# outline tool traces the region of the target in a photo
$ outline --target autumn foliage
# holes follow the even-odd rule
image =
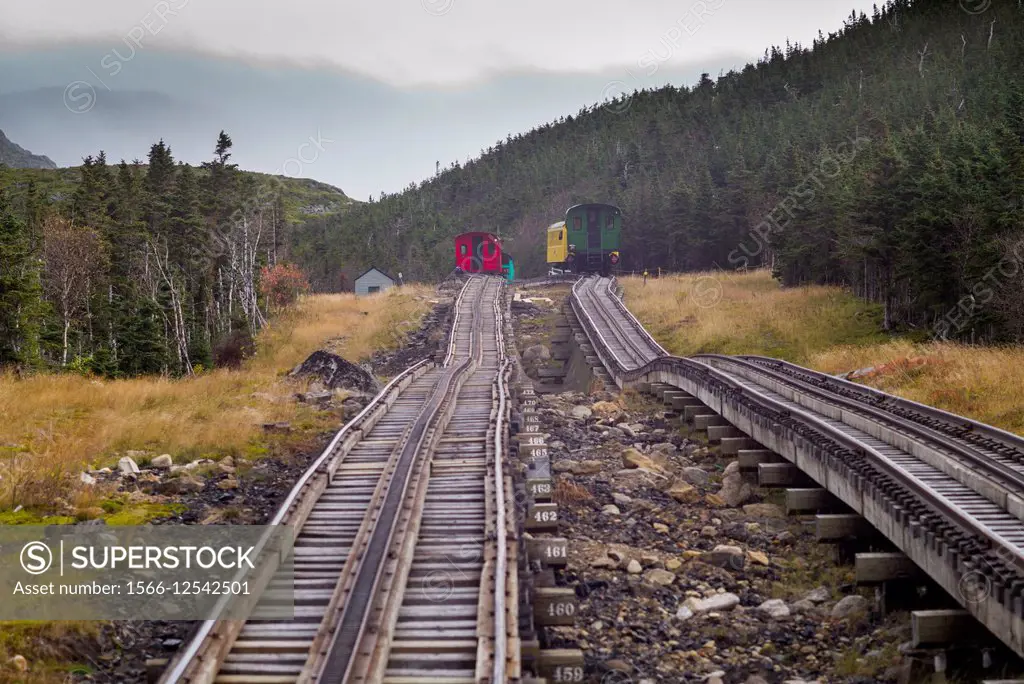
[[[293,264],[278,264],[271,266],[264,266],[261,272],[260,285],[261,293],[271,306],[278,308],[284,308],[294,303],[300,294],[304,294],[310,292],[310,286],[306,274],[299,268]]]

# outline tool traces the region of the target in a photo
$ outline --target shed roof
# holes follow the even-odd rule
[[[372,266],[354,279],[357,281],[372,271],[376,271],[387,278],[393,282],[397,282],[397,280],[382,270]]]

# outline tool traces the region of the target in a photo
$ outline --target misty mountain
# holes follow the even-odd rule
[[[2,130],[0,130],[0,165],[5,165],[12,168],[20,168],[51,169],[56,168],[56,164],[46,156],[35,155],[8,139]]]

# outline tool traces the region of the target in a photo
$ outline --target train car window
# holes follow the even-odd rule
[[[582,218],[579,216],[575,216],[573,219],[573,228],[576,230],[580,230],[582,227]]]
[[[467,245],[463,243],[463,244],[460,245],[460,254],[461,256],[465,256],[467,251]]]

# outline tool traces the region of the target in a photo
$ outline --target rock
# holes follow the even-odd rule
[[[574,463],[569,472],[575,475],[590,475],[600,473],[603,467],[602,461],[590,460],[583,461]]]
[[[25,673],[28,669],[28,663],[26,657],[19,655],[14,655],[8,662],[14,670],[20,673]]]
[[[624,423],[620,423],[615,426],[616,429],[620,431],[626,436],[634,440],[637,436],[636,433],[629,425]]]
[[[667,525],[659,522],[655,522],[652,526],[654,530],[660,533],[668,533],[670,529]]]
[[[186,474],[163,482],[159,489],[162,493],[173,494],[182,494],[192,492],[199,492],[205,488],[205,483],[200,479],[194,476]]]
[[[612,660],[606,661],[605,665],[608,670],[629,674],[634,670],[631,664],[621,659],[614,659]]]
[[[733,474],[740,474],[740,465],[738,460],[734,460],[729,463],[726,467],[723,472],[723,478]]]
[[[571,472],[576,464],[576,462],[570,459],[559,459],[551,464],[552,472],[559,473]]]
[[[607,551],[607,555],[618,563],[620,564],[625,561],[626,557],[623,553],[614,549],[610,549]]]
[[[120,459],[118,463],[118,470],[124,475],[137,474],[141,471],[134,459],[128,456],[125,456]]]
[[[829,589],[823,586],[816,588],[807,594],[803,599],[815,603],[823,603],[827,601],[831,598],[831,593]]]
[[[722,612],[731,610],[740,604],[740,598],[736,594],[725,592],[705,599],[691,598],[687,599],[682,605],[686,607],[694,614],[698,614],[708,612]]]
[[[154,468],[163,470],[172,468],[173,460],[169,454],[164,454],[159,456],[158,456],[152,460],[151,465]]]
[[[663,569],[651,569],[646,572],[644,576],[644,580],[653,585],[664,586],[668,586],[672,584],[676,577],[674,573]]]
[[[743,551],[740,547],[728,545],[717,545],[711,552],[703,553],[700,558],[701,562],[718,567],[737,570],[743,568],[745,563],[745,556]]]
[[[764,566],[770,566],[770,561],[768,557],[764,552],[751,550],[752,551],[748,551],[748,557],[753,563]]]
[[[618,492],[612,493],[612,497],[616,504],[625,505],[630,503],[634,500],[627,495]]]
[[[737,472],[727,475],[723,480],[723,485],[718,494],[725,502],[729,507],[737,507],[747,502],[753,495],[753,490],[749,483],[744,482],[740,474]]]
[[[591,562],[591,567],[598,569],[613,569],[618,567],[619,563],[610,557],[604,556],[605,557],[600,557]]]
[[[700,500],[700,493],[693,485],[683,482],[676,482],[667,493],[678,502],[688,504],[693,504]]]
[[[715,507],[723,507],[727,505],[724,499],[720,496],[716,494],[707,494],[704,498],[707,505]]]
[[[768,684],[767,680],[760,676],[756,675],[751,675],[746,679],[744,684]]]
[[[843,598],[832,608],[831,617],[838,619],[844,619],[868,611],[869,603],[867,599],[858,595],[851,595]]]
[[[678,570],[682,566],[682,562],[677,559],[670,559],[665,561],[665,569],[672,571]]]
[[[794,613],[803,614],[814,612],[816,608],[815,603],[806,599],[802,599],[791,604],[790,608]]]
[[[80,480],[82,484],[89,486],[95,485],[97,481],[96,478],[85,472],[80,473]]]
[[[765,601],[758,606],[758,610],[769,615],[773,618],[789,617],[790,613],[790,609],[782,599],[771,599]]]
[[[709,481],[709,474],[701,468],[692,466],[684,468],[683,469],[680,474],[680,478],[689,484],[698,485],[706,485]]]
[[[234,477],[228,477],[217,483],[217,487],[222,490],[226,491],[235,490],[239,488],[239,482]]]
[[[786,517],[785,511],[779,506],[775,504],[763,503],[756,503],[754,504],[748,504],[743,506],[743,512],[748,515],[755,517],[774,518],[782,518]]]
[[[162,646],[167,649],[176,649],[181,646],[183,642],[181,639],[171,638],[172,639],[167,639],[162,642]]]
[[[639,561],[635,559],[631,559],[628,564],[626,569],[629,574],[633,574],[635,575],[640,574],[643,570],[642,566]]]
[[[608,504],[603,507],[601,512],[605,515],[617,516],[621,515],[621,511],[616,505],[612,504]]]
[[[690,619],[695,614],[692,609],[688,606],[684,604],[679,606],[676,613],[676,618],[684,621]]]
[[[704,526],[700,531],[701,536],[708,538],[715,538],[718,534],[718,530],[713,526]]]
[[[522,357],[524,361],[546,361],[551,359],[551,354],[550,350],[547,346],[540,344],[525,348],[523,352]]]
[[[570,410],[570,415],[577,420],[585,420],[591,418],[593,414],[592,410],[585,406],[575,406]]]
[[[651,447],[651,452],[663,455],[665,457],[673,455],[677,452],[676,446],[670,442],[662,442],[664,443],[659,443]]]
[[[648,456],[633,448],[627,448],[621,454],[621,459],[625,468],[632,469],[643,469],[653,471],[659,470],[658,465]]]
[[[289,374],[294,377],[316,377],[323,385],[327,389],[333,390],[338,388],[361,391],[370,394],[376,394],[382,387],[375,377],[361,367],[346,360],[341,357],[319,349],[311,355]]]

